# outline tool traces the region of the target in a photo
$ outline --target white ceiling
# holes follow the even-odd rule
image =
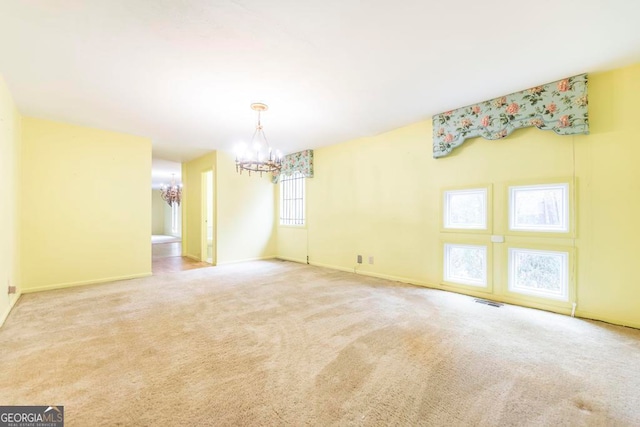
[[[331,0],[315,1],[293,0],[0,0],[0,68],[22,114],[151,137],[154,157],[182,162],[214,149],[232,149],[237,141],[250,139],[256,118],[249,105],[260,100],[270,106],[262,121],[272,146],[287,153],[371,135],[428,118],[433,114],[584,72],[604,70],[640,61],[640,0],[540,0],[533,2],[459,0],[455,1],[413,0]]]
[[[152,189],[159,189],[163,185],[170,185],[174,179],[176,184],[181,184],[182,180],[181,163],[169,161],[163,159],[155,158],[152,161]]]

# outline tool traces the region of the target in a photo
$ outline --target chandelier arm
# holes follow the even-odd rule
[[[260,130],[262,131],[260,131],[263,137],[268,148],[272,148],[271,147],[269,143],[265,133],[263,129]]]
[[[254,140],[255,142],[256,136],[259,132],[259,128],[257,126],[256,128],[253,135],[251,139],[251,144],[253,144]]]
[[[251,104],[251,108],[258,113],[257,121],[255,130],[251,140],[252,147],[247,150],[245,157],[236,157],[236,170],[241,174],[244,169],[251,175],[251,172],[263,173],[274,172],[280,171],[282,164],[282,158],[274,152],[264,132],[261,122],[261,112],[266,111],[268,107],[264,104],[260,103]],[[253,146],[260,137],[264,140],[268,150],[268,158],[261,160],[260,154],[262,150],[260,148],[262,144],[255,148],[255,157],[247,155],[253,151]]]

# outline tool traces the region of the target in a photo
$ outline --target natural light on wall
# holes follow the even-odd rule
[[[556,299],[564,301],[568,300],[569,253],[565,252],[527,249],[519,248],[509,248],[508,254],[509,262],[508,273],[509,291],[534,296]]]
[[[569,232],[569,187],[567,183],[557,184],[518,186],[509,187],[510,208],[509,223],[510,230],[540,232],[556,232],[565,233]]]
[[[487,188],[478,188],[476,189],[448,190],[444,192],[444,223],[443,225],[445,229],[466,229],[487,230]]]
[[[446,243],[444,246],[444,278],[445,282],[449,282],[467,285],[483,287],[487,287],[487,246],[459,244],[452,244]]]
[[[305,176],[299,172],[295,172],[290,175],[280,175],[280,225],[305,226]]]

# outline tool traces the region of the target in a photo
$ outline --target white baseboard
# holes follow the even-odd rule
[[[131,275],[113,277],[109,277],[84,281],[73,282],[54,284],[42,286],[33,287],[29,288],[23,288],[21,293],[31,293],[51,290],[67,288],[72,287],[89,285],[110,282],[133,279],[151,276],[153,274],[150,272],[146,273],[142,273]]]
[[[623,319],[611,318],[613,317],[599,315],[591,312],[577,309],[576,312],[576,317],[607,322],[608,323],[629,327],[637,329],[640,329],[640,323]]]
[[[423,286],[433,288],[437,288],[436,286],[411,278],[401,276],[397,276],[367,271],[359,270],[356,268],[349,268],[343,267],[327,264],[319,263],[310,261],[309,264],[321,267],[327,268],[353,273],[360,275],[368,276],[415,285],[419,286]]]
[[[303,264],[307,264],[307,260],[305,258],[304,260],[302,259],[293,258],[280,256],[277,256],[274,258],[286,261],[294,262]]]
[[[222,265],[226,265],[240,263],[253,261],[266,260],[274,259],[276,258],[275,254],[270,256],[258,257],[254,258],[250,258],[235,260],[218,262],[215,264],[219,266]]]
[[[456,293],[477,298],[484,298],[521,307],[537,309],[565,315],[571,315],[571,309],[550,305],[528,302],[526,306],[520,301],[506,296],[469,291],[453,288],[443,285],[437,285],[421,281],[406,277],[383,274],[365,271],[328,264],[319,263],[310,261],[311,265],[368,276],[390,280],[433,289]],[[640,329],[640,323],[623,319],[604,316],[594,313],[578,309],[575,314],[577,318],[589,319],[603,321],[608,323]],[[287,258],[278,257],[282,259]]]

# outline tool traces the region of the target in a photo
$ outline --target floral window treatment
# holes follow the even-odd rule
[[[279,182],[279,175],[290,175],[297,171],[309,178],[313,178],[313,150],[305,150],[303,151],[287,155],[283,158],[281,170],[273,173],[272,181],[274,184]]]
[[[587,74],[583,74],[487,101],[439,114],[433,117],[433,157],[438,158],[450,154],[453,149],[463,144],[465,139],[480,136],[486,139],[494,140],[506,137],[515,129],[534,126],[542,130],[551,130],[560,135],[586,134],[589,132],[588,119]]]

